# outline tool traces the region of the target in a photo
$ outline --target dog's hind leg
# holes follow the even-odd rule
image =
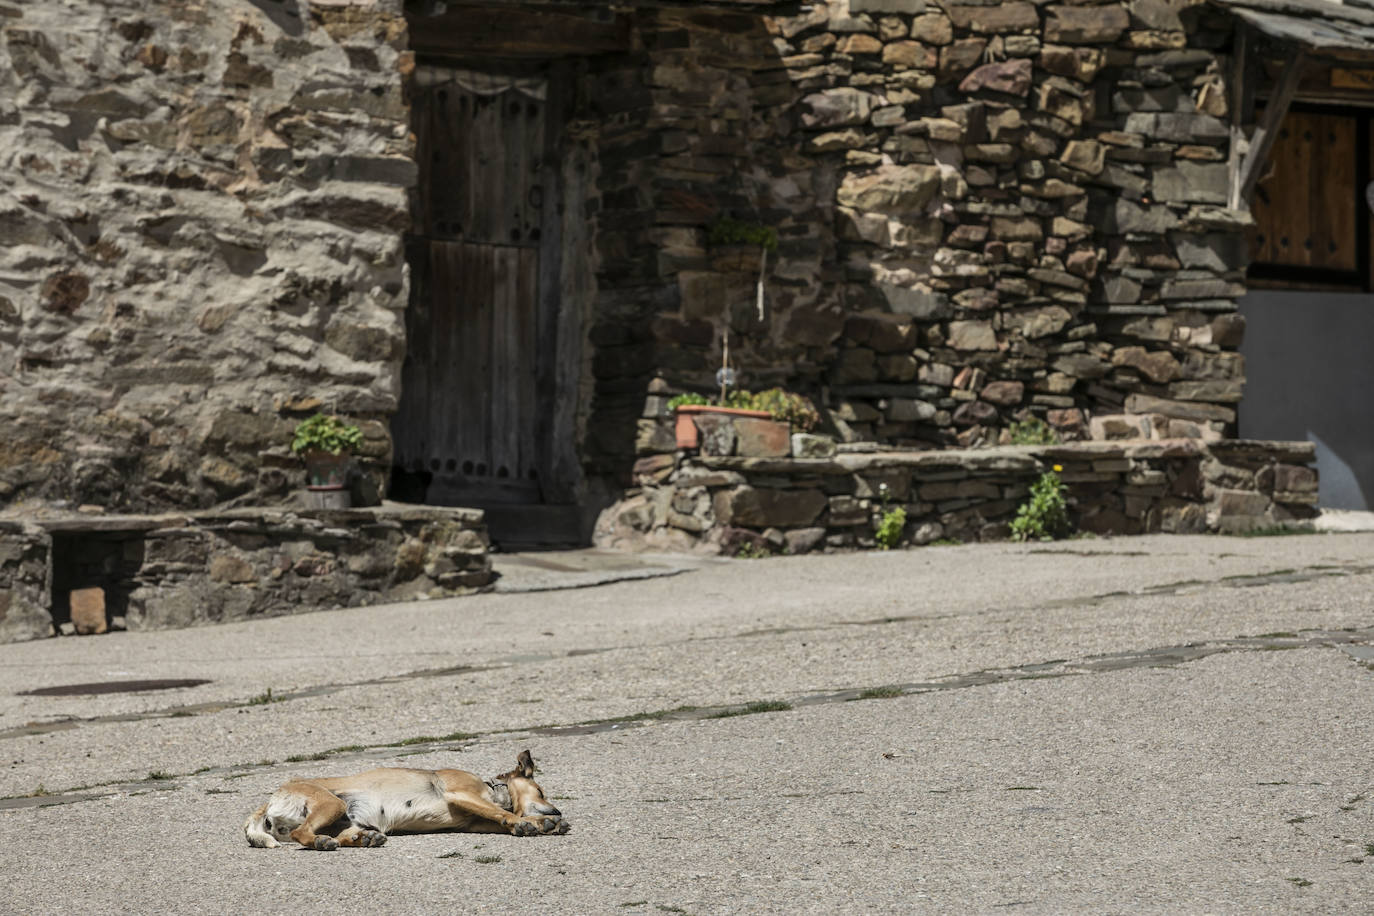
[[[335,850],[340,842],[333,837],[317,833],[346,815],[346,807],[343,801],[334,794],[316,786],[310,786],[299,789],[305,797],[306,814],[303,822],[290,833],[291,839],[299,843],[304,847],[319,850]]]

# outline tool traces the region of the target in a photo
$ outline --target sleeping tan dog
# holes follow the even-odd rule
[[[341,846],[381,846],[392,832],[464,831],[469,832],[507,832],[516,836],[568,833],[570,826],[558,809],[547,801],[540,786],[533,779],[534,763],[528,749],[519,754],[515,769],[486,781],[467,771],[379,768],[353,776],[289,781],[245,821],[244,832],[251,847],[277,847],[289,839],[309,849],[333,850]]]

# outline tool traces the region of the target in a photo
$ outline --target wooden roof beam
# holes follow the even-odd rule
[[[1233,65],[1233,91],[1231,145],[1231,185],[1228,206],[1237,210],[1249,201],[1273,146],[1280,126],[1295,96],[1309,58],[1302,49],[1292,48],[1287,53],[1279,82],[1265,104],[1263,115],[1248,139],[1244,137],[1244,124],[1253,105],[1255,75],[1257,68],[1253,67],[1254,42],[1246,29],[1240,28],[1237,32]],[[1242,146],[1246,146],[1244,153],[1239,152]]]
[[[584,14],[569,10],[501,8],[449,4],[440,15],[412,14],[409,18],[411,47],[417,54],[460,57],[546,58],[589,55],[629,50],[631,43],[630,17],[622,14]]]

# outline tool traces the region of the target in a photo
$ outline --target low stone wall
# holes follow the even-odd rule
[[[1030,484],[1055,465],[1068,488],[1071,517],[1077,529],[1100,534],[1235,532],[1279,525],[1303,526],[1316,515],[1317,487],[1313,445],[1304,442],[1212,441],[1191,438],[1074,443],[934,451],[883,450],[873,446],[843,446],[830,458],[677,457],[674,461],[641,461],[637,478],[639,489],[603,514],[595,534],[598,545],[623,548],[804,553],[808,551],[875,547],[874,531],[885,510],[903,506],[909,519],[899,543],[909,547],[947,538],[963,541],[1006,539],[1017,509],[1028,497]]]
[[[487,587],[492,578],[484,516],[479,510],[387,507],[328,511],[235,510],[210,513],[146,516],[71,516],[22,522],[0,522],[0,642],[22,641],[61,633],[164,629],[308,611],[334,606],[358,606],[422,597],[450,597]],[[103,592],[103,607],[78,609],[69,599],[73,592],[93,588]]]

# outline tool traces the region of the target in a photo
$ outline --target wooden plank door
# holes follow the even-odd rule
[[[426,67],[429,78],[419,83],[413,105],[420,175],[416,207],[416,231],[411,240],[412,302],[407,321],[408,349],[402,375],[402,406],[393,425],[397,465],[428,480],[427,503],[470,505],[541,502],[548,449],[542,439],[549,426],[540,379],[546,375],[541,354],[539,277],[546,190],[550,173],[545,154],[547,108],[535,79],[515,80]]]

